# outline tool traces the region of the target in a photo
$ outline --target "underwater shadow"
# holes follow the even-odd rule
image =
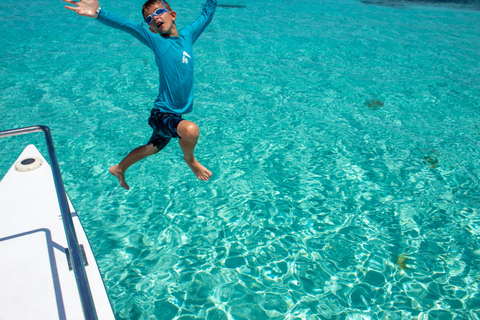
[[[228,4],[226,5],[218,4],[217,7],[224,8],[246,8],[246,6],[244,5],[228,5]]]

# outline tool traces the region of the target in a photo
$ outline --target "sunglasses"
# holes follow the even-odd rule
[[[153,21],[153,17],[158,15],[162,15],[166,12],[171,12],[165,9],[165,4],[163,0],[162,1],[162,3],[164,8],[160,8],[158,9],[152,14],[146,17],[145,21],[143,21],[147,24],[149,24]]]

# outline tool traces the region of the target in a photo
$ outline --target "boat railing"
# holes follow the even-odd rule
[[[98,319],[90,287],[81,255],[79,245],[75,231],[71,214],[56,155],[50,130],[47,126],[38,125],[34,126],[8,130],[4,131],[0,131],[0,138],[20,135],[37,132],[44,132],[46,144],[47,145],[56,192],[66,236],[69,252],[71,257],[71,261],[80,297],[85,319],[90,320],[94,320]]]

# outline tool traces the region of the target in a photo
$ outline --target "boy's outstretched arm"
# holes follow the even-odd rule
[[[65,2],[73,6],[70,6],[66,5],[65,8],[75,12],[79,15],[93,18],[96,17],[96,12],[99,7],[99,3],[98,0],[62,0]]]

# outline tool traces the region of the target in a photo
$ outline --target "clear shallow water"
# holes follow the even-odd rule
[[[149,50],[128,35],[65,11],[61,2],[42,1],[0,5],[3,35],[0,41],[0,93],[1,130],[38,124],[51,126],[66,188],[91,240],[118,319],[363,319],[480,319],[480,217],[479,171],[480,109],[480,12],[468,7],[420,5],[379,6],[353,1],[298,1],[291,5],[265,0],[254,5],[239,1],[245,8],[218,8],[213,22],[196,44],[196,101],[193,113],[185,117],[198,123],[202,132],[196,155],[215,175],[208,183],[197,181],[182,161],[178,145],[172,142],[163,152],[130,168],[127,178],[132,190],[126,193],[108,173],[108,167],[120,161],[131,149],[146,142],[151,132],[146,121],[157,90],[156,69]],[[0,173],[4,174],[30,138],[18,137],[2,141]],[[139,21],[142,2],[102,1],[102,7]],[[204,3],[192,0],[171,4],[179,14],[180,27],[196,18]],[[27,7],[38,12],[33,19],[24,15]],[[32,140],[44,150],[40,135]]]

